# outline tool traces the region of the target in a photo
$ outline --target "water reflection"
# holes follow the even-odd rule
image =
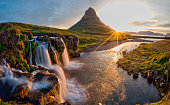
[[[78,83],[87,88],[89,95],[88,99],[82,102],[81,104],[90,105],[95,105],[99,103],[101,103],[105,105],[128,105],[143,104],[145,103],[158,101],[160,98],[157,90],[154,86],[153,84],[148,84],[147,80],[143,78],[140,75],[138,79],[134,80],[132,76],[127,75],[127,72],[118,68],[117,67],[116,62],[121,56],[120,50],[123,51],[129,51],[137,47],[140,43],[136,42],[130,43],[128,42],[127,44],[123,44],[120,46],[116,48],[108,50],[92,52],[85,52],[81,53],[81,57],[77,59],[81,61],[81,62],[87,64],[80,69],[81,70],[70,71],[70,78],[76,78],[78,82]]]

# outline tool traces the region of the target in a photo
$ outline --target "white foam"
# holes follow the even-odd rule
[[[64,67],[64,69],[69,70],[74,70],[79,69],[85,65],[84,63],[77,61],[70,61],[70,64],[68,66]]]
[[[86,101],[88,97],[88,92],[87,94],[86,88],[76,82],[77,81],[73,78],[74,79],[67,80],[67,89],[68,95],[66,99],[73,104],[77,104],[77,103]]]
[[[44,80],[43,81],[37,82],[33,82],[32,87],[33,92],[34,90],[48,88],[46,87],[50,86],[50,83],[48,81]]]

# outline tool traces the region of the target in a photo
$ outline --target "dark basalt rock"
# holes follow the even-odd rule
[[[153,80],[153,76],[152,71],[148,71],[148,74],[147,79],[151,81]]]
[[[53,55],[54,57],[54,55],[51,50],[50,47],[51,45],[56,48],[57,51],[60,55],[62,51],[63,53],[64,47],[64,45],[60,38],[62,38],[65,43],[66,47],[67,45],[67,50],[70,56],[70,57],[74,58],[72,57],[78,57],[80,56],[80,52],[77,50],[79,42],[79,41],[78,37],[77,37],[73,35],[62,35],[64,36],[56,37],[52,37],[40,36],[36,39],[39,41],[45,41],[50,43],[49,46],[50,44],[49,49],[51,54],[49,54],[53,57],[51,57],[53,63],[56,63],[56,60],[54,59]]]
[[[42,67],[39,67],[37,73],[33,75],[33,74],[25,72],[17,71],[15,69],[11,69],[12,74],[15,79],[23,79],[27,81],[25,82],[19,82],[19,83],[15,88],[6,83],[2,81],[1,82],[1,78],[5,76],[3,68],[0,68],[1,73],[0,71],[1,76],[0,81],[0,98],[5,101],[12,101],[15,105],[15,103],[18,104],[20,103],[25,104],[32,104],[37,105],[48,104],[52,102],[54,102],[57,104],[61,103],[60,102],[59,97],[60,92],[60,88],[59,81],[57,76],[54,72],[53,70],[49,70]],[[34,87],[35,84],[39,83],[48,83],[48,85],[44,87]],[[7,65],[1,61],[0,65],[3,64]],[[7,68],[10,69],[10,68],[11,67]],[[44,82],[45,81],[47,82]]]
[[[136,79],[138,78],[138,73],[139,72],[135,71],[133,73],[133,78]]]
[[[20,84],[17,86],[12,94],[11,99],[12,100],[18,101],[18,102],[27,100],[28,99],[28,95],[30,91],[30,87],[29,89],[28,84],[21,84],[23,83]]]
[[[132,74],[132,71],[127,71],[127,74],[130,75]]]
[[[56,74],[48,72],[51,70],[43,70],[42,72],[38,72],[35,76],[34,75],[33,82],[40,82],[45,80],[45,79],[51,84],[46,88],[45,88],[34,90],[29,93],[29,97],[28,97],[30,102],[34,104],[40,105],[41,104],[47,104],[53,102],[53,101],[57,103],[61,103],[59,101],[59,93],[60,89],[59,91],[60,86],[58,80],[58,76],[57,78]]]

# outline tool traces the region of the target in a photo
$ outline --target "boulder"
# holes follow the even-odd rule
[[[12,92],[11,100],[14,100],[19,102],[20,101],[25,101],[28,97],[28,93],[29,95],[30,89],[29,84],[19,84],[15,89],[13,93]]]
[[[30,103],[38,105],[43,104],[47,104],[53,102],[53,101],[57,103],[60,103],[59,98],[60,88],[59,90],[60,86],[58,81],[58,77],[55,75],[57,74],[51,73],[47,70],[43,70],[43,72],[40,72],[35,75],[33,79],[33,86],[35,82],[36,83],[41,82],[44,83],[41,81],[43,81],[47,80],[45,81],[49,82],[50,85],[44,88],[38,88],[34,90],[34,88],[29,94],[29,101]]]
[[[147,78],[147,73],[143,73],[142,76],[143,78]]]
[[[138,72],[136,71],[133,72],[133,77],[134,79],[138,78]]]
[[[127,74],[130,75],[132,74],[132,71],[127,71]]]
[[[153,76],[152,71],[148,71],[148,75],[147,78],[148,80],[152,80],[153,78]]]

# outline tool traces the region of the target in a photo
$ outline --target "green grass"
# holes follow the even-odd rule
[[[161,71],[165,74],[167,73],[168,69],[169,60],[170,56],[170,40],[165,40],[157,42],[150,44],[141,44],[138,48],[133,51],[129,52],[128,54],[124,55],[124,58],[123,58],[118,61],[118,65],[122,67],[123,69],[131,71],[142,71],[140,72],[144,73],[148,70],[156,70]]]
[[[87,31],[89,32],[83,32],[85,33],[69,30],[67,30],[55,28],[43,26],[34,25],[30,24],[20,23],[12,22],[8,22],[10,23],[1,23],[0,26],[0,32],[2,32],[6,29],[19,29],[23,34],[30,33],[41,35],[50,35],[52,33],[56,33],[62,35],[74,35],[78,37],[79,39],[79,48],[77,49],[81,50],[89,48],[89,46],[94,46],[98,44],[98,45],[105,41],[111,34],[110,33],[105,33],[106,29],[107,31],[111,29],[109,29],[105,27],[105,28],[99,30],[99,28],[95,28],[93,25],[92,27],[95,29],[91,30]],[[1,45],[3,44],[0,44],[0,50],[3,49]],[[132,36],[128,36],[128,38],[133,38]],[[114,40],[110,40],[108,41],[112,41]]]
[[[9,23],[1,23],[0,26],[0,32],[2,32],[6,29],[18,29],[23,33],[28,32],[42,34],[57,33],[63,35],[74,35],[73,33],[67,30],[55,28],[50,27],[42,26],[35,25],[22,23],[11,22]]]

